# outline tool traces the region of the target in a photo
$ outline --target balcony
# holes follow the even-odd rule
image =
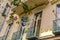
[[[60,35],[60,19],[56,19],[58,20],[54,20],[53,23],[53,34],[58,35]]]
[[[18,32],[14,32],[12,36],[12,39],[10,40],[22,40],[21,31],[16,31]]]
[[[2,37],[1,35],[0,40],[6,40],[5,35],[3,36]]]
[[[20,35],[19,36],[18,32],[14,32],[16,33],[13,33],[12,38],[11,40],[18,40]]]
[[[38,39],[39,36],[39,27],[35,27],[35,30],[34,30],[34,27],[30,27],[30,28],[29,27],[27,32],[26,38],[30,40],[35,40]],[[35,31],[35,32],[34,32]]]
[[[12,38],[11,40],[16,40],[17,32],[15,33],[13,33]]]

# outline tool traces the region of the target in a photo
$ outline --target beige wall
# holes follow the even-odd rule
[[[8,35],[7,40],[11,40],[13,33],[17,32],[18,31],[20,27],[20,22],[21,24],[20,19],[16,14],[13,16],[17,16],[17,19],[13,24],[10,30],[8,31],[10,31]],[[19,24],[15,22],[18,22],[19,20]]]
[[[56,8],[56,4],[60,3],[60,2],[56,2],[58,3],[52,5],[50,4],[44,9],[43,10],[42,18],[41,25],[40,29],[41,27],[40,32],[40,37],[46,36],[47,34],[47,36],[50,35],[54,36],[52,32],[53,28],[53,20],[55,20]],[[53,11],[54,9],[54,13]]]
[[[53,20],[55,20],[55,13],[56,13],[56,4],[53,5],[50,4],[46,6],[46,8],[43,9],[43,13],[42,13],[42,21],[41,21],[41,27],[40,27],[41,29],[40,29],[40,34],[39,37],[42,37],[43,36],[43,34],[45,35],[45,33],[44,32],[48,32],[51,31],[51,33],[49,35],[54,35],[52,34]],[[16,21],[14,22],[14,24],[10,30],[7,40],[10,39],[11,40],[12,34],[18,30],[19,26],[18,24],[16,24]],[[7,28],[7,26],[9,24],[5,23],[3,30],[2,30],[1,35],[3,36],[4,35]],[[32,11],[32,14],[33,14],[39,11],[40,11],[41,8],[40,9],[38,8],[38,9]],[[30,20],[33,20],[34,19],[34,16],[32,15],[29,16]],[[30,27],[28,22],[28,25],[26,25],[26,28]],[[18,21],[20,21],[20,18],[17,16],[18,17]],[[26,34],[24,33],[25,36],[24,37],[26,37]],[[54,13],[53,10],[54,10]],[[25,38],[22,38],[25,39]],[[7,18],[8,19],[8,18]],[[20,22],[21,23],[21,22]],[[42,34],[43,33],[43,34]],[[47,33],[46,33],[47,34]]]
[[[51,31],[52,31],[53,21],[55,17],[54,13],[53,12],[54,9],[53,9],[52,5],[49,4],[44,10],[43,8],[42,18],[41,27],[40,31],[41,29],[40,33]],[[54,5],[54,7],[55,7],[55,6]]]
[[[14,21],[13,25],[9,31],[8,38],[7,36],[7,40],[11,40],[13,33],[18,31],[20,27],[20,22],[21,24],[19,16],[15,14],[13,15],[16,16],[17,16],[17,20],[15,21]],[[4,22],[3,28],[0,33],[0,37],[4,36],[6,34],[8,27],[9,22],[8,24],[7,21],[8,19],[9,21],[10,13],[6,19],[5,24]],[[15,22],[18,22],[19,20],[19,24]],[[11,11],[10,12],[11,14]]]

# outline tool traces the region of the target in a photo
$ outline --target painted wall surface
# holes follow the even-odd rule
[[[59,2],[60,4],[60,1],[58,2],[57,3],[52,5],[50,4],[44,9],[43,10],[42,18],[41,25],[40,29],[41,27],[40,32],[40,37],[41,37],[48,36],[46,37],[50,36],[54,36],[52,32],[53,28],[53,20],[55,20],[56,16],[55,15],[57,11],[56,10],[56,6]],[[54,9],[54,13],[53,11]]]
[[[55,17],[55,15],[54,15],[55,13],[53,11],[54,10],[53,6],[49,4],[45,9],[43,9],[43,13],[42,13],[41,29],[40,29],[40,33],[43,33],[44,32],[52,31],[52,27],[53,27],[53,21]],[[45,36],[42,34],[40,36]],[[55,8],[55,9],[57,9]],[[55,7],[55,6],[54,6]]]
[[[14,22],[9,31],[10,31],[8,34],[7,40],[11,40],[13,33],[17,32],[19,29],[21,25],[20,26],[21,21],[20,23],[20,18],[15,14],[14,16],[18,17],[17,18],[16,22],[15,20]],[[19,23],[20,24],[17,23],[18,21]]]
[[[42,18],[40,30],[40,34],[39,37],[41,37],[48,35],[46,36],[50,35],[53,35],[52,30],[53,30],[52,26],[53,28],[53,20],[55,20],[56,7],[56,4],[51,5],[50,3],[49,5],[48,5],[43,9]],[[19,17],[16,15],[14,15],[18,17],[18,20],[16,20],[11,28],[7,38],[7,40],[11,40],[12,36],[13,33],[18,31],[18,29],[21,25],[20,24],[16,24],[16,21],[19,21],[21,24],[20,20],[21,21]],[[32,11],[32,13],[33,15],[30,15],[29,17],[29,21],[26,26],[26,31],[27,29],[28,28],[32,26],[30,25],[29,27],[29,24],[31,24],[31,20],[35,19],[34,18],[34,14],[35,13],[37,12],[41,10],[38,8],[38,9]],[[5,21],[5,23],[3,28],[1,33],[0,31],[1,36],[0,34],[0,37],[4,35],[8,26],[8,25]],[[24,35],[23,40],[26,40],[26,33],[24,33],[23,37]],[[10,19],[9,18],[8,16],[6,20]],[[60,3],[59,1],[58,3]],[[54,9],[54,13],[53,11]],[[19,27],[19,25],[20,25],[20,26]],[[45,34],[46,34],[47,35],[45,35]],[[25,38],[24,39],[24,37],[25,37]]]

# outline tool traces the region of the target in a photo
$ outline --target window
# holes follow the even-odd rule
[[[60,4],[57,4],[57,24],[59,28],[60,25]]]
[[[60,19],[60,7],[59,6],[60,4],[58,4],[57,7],[57,19]]]

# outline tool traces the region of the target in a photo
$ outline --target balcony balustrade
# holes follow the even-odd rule
[[[22,40],[21,37],[21,31],[16,31],[18,32],[14,32],[12,36],[12,39],[10,40]]]
[[[60,35],[60,19],[56,19],[58,20],[54,20],[53,23],[53,33],[56,35]]]
[[[28,29],[26,37],[27,39],[34,40],[38,39],[39,35],[39,31],[38,27],[35,27],[35,33],[34,31],[34,27],[32,27],[28,28]]]

